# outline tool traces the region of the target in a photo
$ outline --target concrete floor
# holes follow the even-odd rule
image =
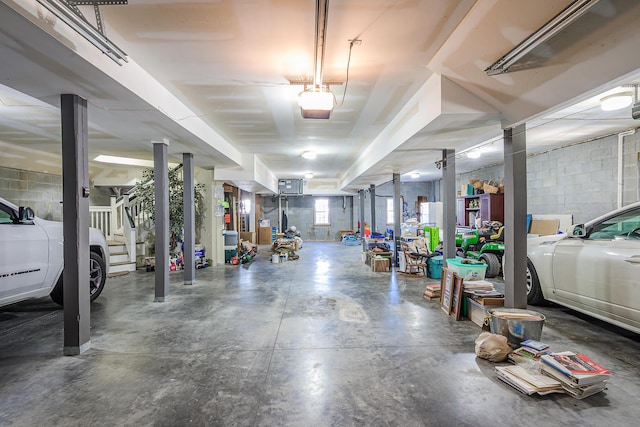
[[[497,380],[492,363],[474,356],[474,340],[482,330],[469,320],[456,321],[442,312],[438,304],[421,298],[426,280],[387,273],[372,273],[361,261],[360,247],[345,247],[339,243],[306,243],[299,252],[300,260],[274,265],[267,247],[249,264],[197,270],[195,286],[183,286],[181,273],[172,273],[169,302],[153,303],[154,274],[141,271],[109,280],[104,292],[92,306],[92,349],[78,357],[62,357],[63,312],[47,299],[0,308],[0,425],[25,426],[197,425],[282,426],[504,426],[508,425],[563,426],[611,426],[634,425],[640,417],[640,337],[562,308],[533,308],[548,316],[541,338],[555,349],[584,352],[613,372],[607,391],[581,401],[565,395],[524,396]]]

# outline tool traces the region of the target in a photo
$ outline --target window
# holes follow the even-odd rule
[[[244,199],[242,202],[243,213],[246,214],[250,214],[251,210],[251,199]]]
[[[314,225],[330,225],[329,218],[329,199],[315,199],[314,220]]]
[[[12,209],[7,206],[0,204],[0,223],[13,223],[13,220]]]
[[[616,239],[631,239],[633,240],[640,239],[640,209],[634,209],[614,216],[594,225],[589,237],[591,239],[601,239],[605,240]]]
[[[387,225],[391,225],[394,224],[394,207],[393,198],[387,198],[386,203],[386,221]]]

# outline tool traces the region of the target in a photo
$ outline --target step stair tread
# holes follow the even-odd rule
[[[108,265],[113,266],[118,266],[125,265],[136,264],[136,262],[124,261],[122,262],[111,263]]]

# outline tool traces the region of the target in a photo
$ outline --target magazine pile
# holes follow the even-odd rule
[[[611,375],[610,371],[604,368],[583,354],[578,354],[568,351],[540,356],[542,362],[541,367],[542,372],[550,377],[560,381],[565,392],[578,399],[582,399],[604,390]]]
[[[548,345],[531,340],[525,342],[508,357],[516,366],[497,366],[496,371],[498,378],[522,393],[529,395],[535,394],[565,393],[577,399],[583,399],[605,390],[608,381],[611,375],[610,371],[604,368],[583,354],[578,354],[569,351],[559,352],[551,352]]]

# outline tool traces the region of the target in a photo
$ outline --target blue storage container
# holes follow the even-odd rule
[[[443,255],[435,256],[428,259],[427,264],[427,273],[430,278],[436,279],[440,279],[442,277],[443,259]]]

